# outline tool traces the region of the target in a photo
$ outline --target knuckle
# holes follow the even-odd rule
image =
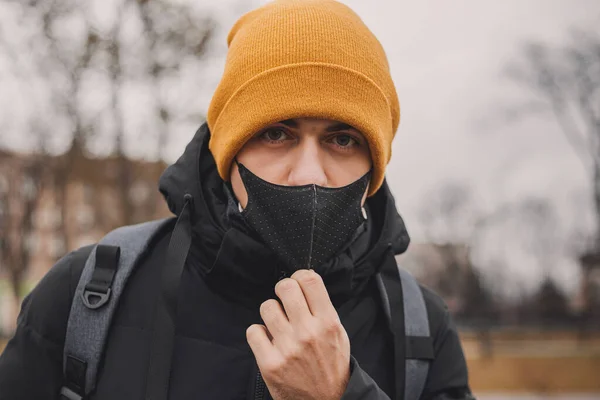
[[[261,369],[263,374],[267,376],[272,377],[277,376],[280,371],[282,370],[283,366],[281,362],[276,360],[271,360],[264,363]]]
[[[283,353],[284,358],[289,361],[295,361],[300,359],[302,355],[303,352],[301,346],[297,345],[293,345],[286,347],[286,348]]]
[[[299,343],[300,343],[302,347],[311,347],[315,345],[317,340],[318,336],[314,330],[312,329],[303,329],[298,335],[297,339]]]
[[[341,328],[342,330],[342,325],[339,319],[337,318],[329,318],[322,321],[322,328],[325,333],[329,333],[330,334],[339,332]]]

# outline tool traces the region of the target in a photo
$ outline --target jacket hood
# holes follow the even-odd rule
[[[173,214],[179,217],[185,202],[184,197],[190,194],[192,198],[191,218],[192,234],[192,244],[188,258],[188,264],[207,281],[214,290],[251,304],[272,297],[275,283],[286,274],[281,264],[273,253],[243,226],[240,218],[235,218],[237,205],[232,193],[220,177],[213,157],[208,147],[210,133],[207,124],[202,124],[179,159],[165,170],[159,181],[159,189]],[[367,199],[366,207],[369,215],[367,227],[341,252],[318,271],[323,278],[334,303],[342,301],[363,288],[366,282],[380,267],[386,254],[399,254],[405,251],[409,243],[409,237],[402,219],[396,209],[394,199],[385,180],[382,187],[372,196]]]

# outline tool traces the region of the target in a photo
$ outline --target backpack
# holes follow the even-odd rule
[[[97,376],[112,319],[129,276],[145,253],[153,238],[173,222],[174,217],[116,229],[108,234],[95,245],[87,257],[73,300],[68,320],[63,356],[63,371],[64,385],[61,390],[61,400],[85,400],[95,388]],[[394,333],[394,348],[395,371],[404,366],[405,375],[396,374],[396,400],[418,400],[424,388],[430,363],[434,356],[427,311],[422,291],[414,277],[393,261],[393,266],[385,266],[375,277],[388,323]],[[163,268],[163,290],[157,306],[146,399],[166,400],[168,396],[168,384],[175,327],[173,317],[176,313],[173,288],[177,287],[186,257],[174,259],[167,254],[167,264],[172,268]],[[178,219],[169,244],[169,254],[187,254],[190,245],[181,234]]]

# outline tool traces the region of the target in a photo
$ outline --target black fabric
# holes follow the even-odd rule
[[[238,163],[239,173],[248,195],[248,204],[241,214],[249,224],[257,233],[263,243],[276,254],[287,268],[288,276],[299,269],[312,269],[321,272],[319,267],[331,259],[350,240],[364,220],[361,210],[361,201],[368,186],[370,173],[366,174],[355,182],[341,188],[327,188],[312,184],[299,186],[283,186],[268,182],[255,175],[242,164]]]
[[[167,400],[169,391],[169,381],[171,369],[173,348],[174,344],[177,320],[177,304],[180,281],[191,243],[190,221],[191,195],[186,195],[183,209],[177,221],[171,237],[165,263],[162,269],[161,290],[161,295],[156,305],[150,361],[149,363],[146,393],[146,400]]]
[[[231,199],[208,151],[208,129],[203,125],[180,160],[168,169],[161,179],[161,189],[175,215],[182,214],[186,192],[193,196],[193,218],[190,253],[182,273],[177,303],[177,319],[170,380],[169,398],[175,400],[194,398],[232,400],[252,399],[256,370],[256,362],[246,341],[245,332],[251,324],[262,323],[258,307],[261,300],[274,297],[273,288],[277,280],[278,264],[272,253],[245,229],[229,206]],[[367,203],[368,220],[365,229],[323,267],[323,278],[350,338],[352,357],[350,381],[343,400],[374,399],[389,399],[394,390],[393,341],[372,276],[380,270],[391,242],[395,255],[405,250],[409,239],[395,208],[393,197],[385,184]],[[76,286],[83,267],[75,255],[90,252],[88,247],[67,256],[54,266],[23,303],[16,333],[0,357],[0,400],[57,399],[62,383],[62,353],[68,315]],[[157,237],[145,257],[129,279],[110,329],[96,389],[89,400],[144,400],[152,337],[155,305],[161,290],[161,271],[166,262],[171,231]],[[456,330],[443,303],[435,294],[423,288],[429,318],[435,355],[422,398],[428,400],[469,398],[466,366]]]
[[[83,396],[84,391],[86,383],[86,379],[87,363],[74,357],[70,355],[66,357],[65,366],[65,385],[66,387],[80,396]]]
[[[405,376],[404,369],[406,352],[405,345],[405,327],[403,297],[403,291],[396,263],[390,250],[388,256],[384,262],[384,266],[381,272],[391,310],[391,332],[393,337],[394,369],[394,381],[395,399],[402,400],[405,392]]]

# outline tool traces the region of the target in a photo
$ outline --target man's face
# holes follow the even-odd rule
[[[263,128],[248,141],[237,156],[238,161],[263,180],[275,184],[287,186],[299,186],[309,184],[314,184],[325,187],[343,187],[359,179],[371,169],[371,158],[367,141],[359,131],[348,125],[333,120],[306,118],[298,118],[272,124]],[[234,192],[243,208],[247,206],[248,196],[235,162],[231,169],[231,181]],[[365,190],[364,203],[367,192]]]

